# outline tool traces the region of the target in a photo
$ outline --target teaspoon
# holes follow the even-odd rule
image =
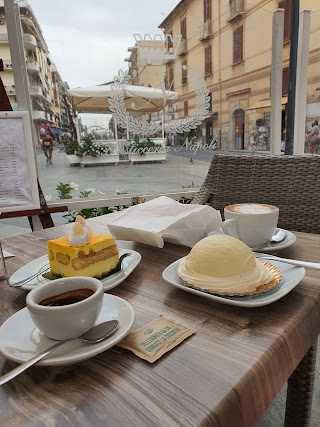
[[[286,235],[286,232],[284,230],[277,228],[276,229],[273,234],[271,238],[271,242],[280,242],[285,239]]]
[[[93,327],[88,331],[80,337],[67,339],[68,340],[59,341],[50,347],[27,361],[16,367],[16,368],[0,377],[0,385],[1,385],[11,380],[34,364],[42,359],[54,350],[66,342],[71,341],[75,339],[79,339],[83,341],[91,344],[98,343],[102,341],[108,337],[117,329],[119,324],[118,320],[113,320],[104,322]]]

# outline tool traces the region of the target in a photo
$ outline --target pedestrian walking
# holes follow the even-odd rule
[[[43,137],[42,142],[42,147],[44,154],[46,158],[46,163],[48,164],[52,164],[53,143],[53,138],[48,134],[47,134]]]
[[[312,153],[314,152],[316,145],[319,139],[320,132],[318,124],[318,123],[317,119],[313,124],[312,122],[312,128],[310,133],[306,134],[306,148],[307,152]]]

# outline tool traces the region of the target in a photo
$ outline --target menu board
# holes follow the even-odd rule
[[[35,157],[33,140],[29,116],[29,112],[0,112],[0,212],[10,212],[40,208]]]

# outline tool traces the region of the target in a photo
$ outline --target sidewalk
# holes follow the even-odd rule
[[[79,191],[74,192],[73,197],[79,197],[79,192],[91,187],[96,189],[96,195],[103,194],[114,195],[117,189],[130,193],[146,193],[176,190],[193,183],[197,186],[202,184],[205,177],[214,152],[208,152],[208,156],[204,159],[198,160],[196,156],[192,164],[186,153],[180,152],[178,156],[168,154],[167,161],[163,163],[122,164],[106,166],[80,167],[70,167],[65,153],[55,149],[53,153],[53,165],[47,164],[42,150],[37,149],[37,155],[38,173],[44,196],[51,195],[53,200],[58,198],[56,187],[59,182],[66,183],[74,182],[79,185]],[[31,232],[27,217],[4,219],[0,217],[0,238]],[[64,214],[52,214],[55,225],[61,225],[67,222],[62,216]]]

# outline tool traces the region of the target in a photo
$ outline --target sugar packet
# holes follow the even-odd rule
[[[162,314],[159,317],[148,324],[133,332],[128,334],[122,341],[117,344],[120,347],[131,351],[140,358],[152,363],[159,359],[164,354],[169,351],[195,332],[195,330],[187,327],[174,320],[167,319]]]

